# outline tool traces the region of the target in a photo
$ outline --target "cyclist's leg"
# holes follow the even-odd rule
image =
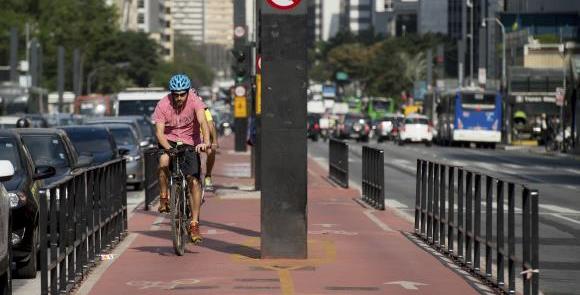
[[[216,151],[212,149],[210,153],[207,154],[206,161],[206,171],[204,179],[204,184],[208,189],[212,189],[213,185],[212,179],[211,179],[213,167],[214,167],[216,156]]]
[[[169,167],[170,159],[167,154],[161,154],[159,161],[159,167],[158,171],[160,192],[160,197],[159,212],[163,213],[165,212],[169,212],[169,194],[168,185],[170,174]]]
[[[201,163],[199,154],[193,152],[189,152],[184,155],[184,162],[182,165],[182,171],[187,177],[189,188],[190,207],[192,218],[192,223],[190,228],[192,241],[197,242],[203,240],[199,232],[199,218],[200,212],[202,191],[200,178],[201,172]]]

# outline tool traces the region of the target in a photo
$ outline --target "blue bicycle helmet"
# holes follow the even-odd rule
[[[173,92],[176,91],[180,91],[189,90],[191,87],[191,81],[187,75],[183,74],[177,74],[173,76],[172,76],[169,82],[169,90]]]

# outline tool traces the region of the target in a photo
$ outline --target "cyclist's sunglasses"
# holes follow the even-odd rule
[[[186,96],[188,92],[186,91],[182,91],[178,92],[171,92],[172,96],[175,97],[181,97]]]

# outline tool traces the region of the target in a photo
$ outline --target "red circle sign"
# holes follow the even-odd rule
[[[260,71],[261,71],[262,67],[262,60],[261,56],[258,56],[257,61],[257,70]]]
[[[286,10],[292,9],[293,8],[300,4],[301,0],[266,0],[269,5],[277,9]]]

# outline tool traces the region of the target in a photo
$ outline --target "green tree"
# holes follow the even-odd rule
[[[160,52],[156,42],[143,33],[131,32],[120,32],[115,7],[106,5],[104,0],[1,0],[0,5],[0,57],[4,60],[8,60],[9,32],[10,28],[16,26],[19,30],[20,38],[20,58],[25,56],[23,35],[25,24],[29,25],[31,37],[38,39],[42,47],[44,76],[41,83],[50,90],[56,90],[57,58],[57,48],[62,45],[66,51],[66,89],[72,89],[72,57],[74,48],[78,48],[81,52],[85,77],[90,72],[99,68],[95,76],[93,90],[101,92],[113,92],[128,86],[147,86],[151,84],[152,78],[159,65]],[[128,67],[118,68],[119,63],[128,63]]]
[[[170,76],[176,73],[185,73],[189,76],[196,87],[204,85],[211,85],[214,78],[214,73],[205,62],[203,55],[199,47],[195,44],[191,38],[181,35],[176,35],[174,40],[174,58],[173,62],[161,62],[153,78],[154,84],[160,86],[165,86]]]

